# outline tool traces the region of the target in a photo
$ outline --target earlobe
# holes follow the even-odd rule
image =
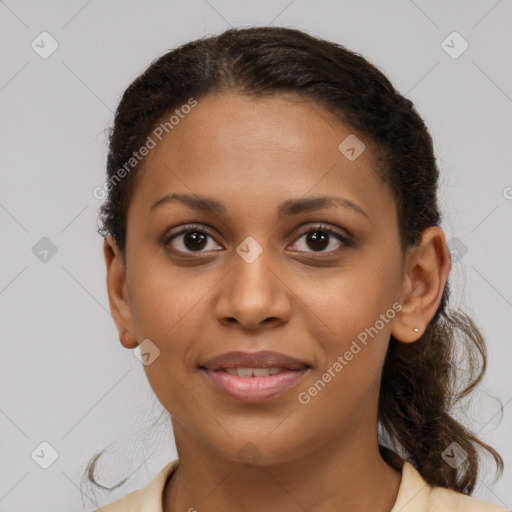
[[[135,348],[137,345],[137,341],[134,335],[132,314],[128,295],[126,287],[126,271],[123,261],[121,252],[112,237],[109,234],[104,240],[103,248],[107,274],[106,278],[110,309],[114,321],[120,333],[120,340],[122,345],[126,348]]]
[[[421,244],[410,249],[406,258],[401,300],[402,308],[397,315],[392,331],[393,338],[406,343],[413,342],[420,338],[428,324],[435,314],[440,303],[451,266],[450,257],[443,231],[438,225],[426,229],[423,233]]]
[[[138,342],[136,339],[132,339],[125,329],[123,329],[121,334],[119,338],[121,343],[125,348],[132,349],[138,346]]]

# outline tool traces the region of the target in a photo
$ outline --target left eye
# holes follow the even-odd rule
[[[306,243],[315,250],[311,252],[335,252],[339,251],[341,246],[351,246],[350,241],[347,237],[327,226],[319,225],[311,228],[300,236],[298,240],[306,236]],[[337,239],[341,244],[337,248],[329,250],[325,250],[326,246],[328,247],[333,237]]]
[[[307,252],[338,252],[342,246],[351,247],[351,242],[349,238],[327,226],[319,225],[310,228],[297,239],[299,241],[305,237],[306,242],[313,251],[304,251]],[[181,244],[184,249],[173,247],[172,251],[179,252],[203,252],[208,243],[208,238],[214,239],[208,231],[201,227],[190,226],[185,229],[164,239],[163,242],[165,246],[171,245],[171,242],[181,239]],[[332,238],[336,238],[340,243],[339,247],[329,250],[325,250],[330,244]],[[294,249],[300,252],[302,249]]]

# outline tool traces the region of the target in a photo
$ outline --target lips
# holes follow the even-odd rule
[[[216,371],[219,370],[224,370],[228,368],[282,368],[290,370],[301,370],[310,367],[307,363],[281,353],[269,351],[262,351],[254,353],[250,353],[235,351],[218,355],[204,362],[200,366],[207,369]]]
[[[218,391],[233,400],[244,402],[256,402],[269,399],[284,392],[297,384],[308,371],[311,366],[305,362],[278,352],[262,351],[255,353],[231,352],[219,355],[206,361],[200,365],[201,372],[207,377],[207,381]]]

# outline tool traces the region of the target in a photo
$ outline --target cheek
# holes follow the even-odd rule
[[[389,333],[391,329],[391,322],[396,314],[392,306],[395,297],[396,281],[391,272],[386,273],[383,269],[375,266],[373,272],[361,270],[355,267],[338,270],[322,280],[310,280],[301,287],[295,288],[302,301],[306,306],[303,311],[303,317],[309,324],[310,331],[318,333],[314,336],[318,343],[322,344],[326,352],[333,355],[333,351],[344,351],[359,335],[363,342],[368,329],[372,332],[373,336],[368,335],[369,339],[377,338],[374,328],[381,334]]]
[[[309,418],[323,418],[323,428],[333,433],[350,418],[354,418],[366,411],[375,409],[378,396],[380,377],[389,341],[392,323],[397,311],[378,290],[360,287],[353,293],[349,293],[350,289],[344,281],[345,286],[324,288],[325,294],[323,300],[314,301],[310,305],[313,312],[309,317],[312,322],[309,328],[321,347],[318,365],[297,392],[297,403],[304,408]],[[369,402],[375,404],[368,410]],[[320,426],[320,419],[315,428]]]
[[[312,287],[305,288],[300,292],[306,306],[304,316],[309,332],[319,345],[317,367],[311,377],[301,389],[305,393],[302,402],[298,396],[299,403],[324,404],[323,407],[336,407],[341,417],[345,416],[370,394],[375,394],[384,360],[394,319],[399,305],[393,302],[396,276],[392,270],[386,273],[382,265],[366,265],[361,261],[360,266],[342,270]],[[373,272],[363,270],[373,267]]]
[[[148,380],[155,394],[164,406],[170,410],[190,405],[190,393],[194,393],[188,378],[192,358],[191,351],[201,339],[208,335],[207,327],[211,322],[206,318],[207,312],[205,308],[209,297],[205,290],[211,289],[216,281],[211,282],[206,272],[204,278],[191,280],[183,269],[173,269],[168,265],[153,264],[151,265],[139,265],[130,282],[132,314],[138,341],[149,339],[158,348],[153,350],[159,355],[149,364],[144,367]]]
[[[139,339],[150,338],[163,349],[172,343],[174,339],[181,339],[181,335],[185,332],[191,332],[186,328],[194,321],[194,316],[201,307],[201,300],[209,286],[207,273],[202,280],[189,278],[190,272],[173,266],[162,258],[139,257],[137,268],[131,278],[130,288],[132,292],[131,310]]]

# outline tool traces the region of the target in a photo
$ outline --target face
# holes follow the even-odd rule
[[[139,342],[145,339],[152,362],[144,367],[152,389],[173,418],[177,445],[188,438],[232,460],[251,449],[262,464],[289,460],[337,439],[353,440],[363,435],[375,435],[380,374],[390,335],[397,318],[404,278],[395,201],[387,186],[379,179],[369,141],[363,141],[367,148],[356,158],[349,158],[337,148],[353,131],[319,106],[291,94],[256,100],[233,92],[205,96],[150,152],[138,177],[127,218],[126,273],[117,272],[126,300],[116,316]],[[209,359],[231,351],[251,353],[271,350],[299,361],[296,369],[280,369],[276,376],[258,377],[231,376],[226,370],[218,380],[203,368]],[[196,201],[199,197],[218,203],[216,210],[204,208],[211,203]],[[176,193],[190,200],[161,199]],[[268,360],[266,366],[279,367],[279,361]],[[335,198],[332,202],[311,199],[323,197]],[[246,379],[253,379],[251,391]]]

